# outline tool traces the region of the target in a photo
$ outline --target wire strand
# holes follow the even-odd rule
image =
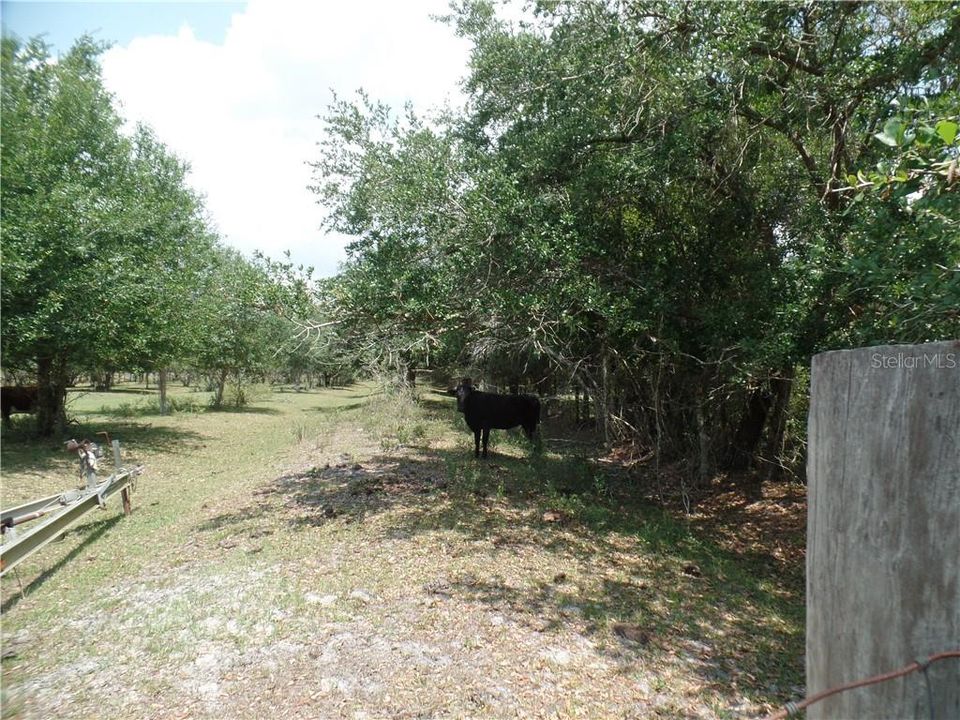
[[[903,668],[831,688],[816,694],[798,702],[794,701],[788,703],[781,709],[767,716],[766,720],[783,720],[799,713],[806,708],[831,696],[850,690],[889,681],[921,670],[927,676],[927,668],[933,663],[949,658],[960,658],[960,649],[941,652],[930,656],[925,662],[915,661]],[[930,705],[931,720],[934,720],[934,711],[932,689],[930,685],[929,677],[927,677],[928,698]]]

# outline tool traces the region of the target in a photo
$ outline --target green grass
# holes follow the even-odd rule
[[[244,413],[205,411],[165,416],[143,412],[132,422],[125,410],[131,406],[130,392],[80,393],[70,399],[75,421],[69,436],[102,439],[96,434],[104,430],[122,443],[124,465],[145,464],[145,470],[134,491],[135,514],[120,523],[116,503],[70,531],[64,541],[55,544],[19,571],[24,584],[47,584],[69,588],[77,597],[102,580],[156,560],[157,554],[176,547],[176,539],[185,533],[204,504],[262,481],[292,452],[290,426],[298,425],[299,444],[323,444],[323,429],[336,421],[336,415],[320,414],[350,404],[365,391],[360,390],[323,393],[278,393],[267,403],[251,406]],[[18,436],[2,442],[3,503],[6,507],[79,485],[76,458],[63,450],[60,441],[32,441],[23,429]],[[116,561],[111,563],[92,562],[78,571],[78,565],[62,560],[83,546],[95,544],[97,557]],[[155,406],[153,394],[145,393],[132,402],[146,411]],[[111,472],[112,457],[106,447],[100,475]],[[182,389],[172,397],[206,396]],[[110,525],[101,532],[119,537],[100,539],[98,530],[109,520]],[[10,580],[4,579],[4,602],[9,603]],[[114,557],[118,541],[124,549]]]
[[[160,417],[155,393],[125,386],[112,393],[79,393],[70,398],[76,438],[104,430],[123,441],[126,462],[146,465],[127,518],[112,503],[20,567],[26,600],[12,577],[3,578],[4,639],[27,633],[32,641],[4,664],[5,716],[32,702],[14,693],[26,681],[43,688],[59,670],[86,663],[114,681],[130,684],[144,713],[109,699],[110,717],[163,717],[180,711],[182,696],[193,698],[196,716],[229,716],[229,696],[241,695],[265,712],[280,702],[318,702],[289,687],[272,695],[262,675],[272,663],[303,676],[302,687],[330,686],[310,648],[346,632],[358,650],[340,648],[338,664],[362,680],[377,667],[394,705],[377,694],[344,698],[345,707],[387,715],[422,706],[450,716],[478,713],[468,692],[491,715],[538,712],[544,699],[519,678],[537,676],[544,653],[591,644],[582,661],[609,668],[586,680],[587,667],[560,654],[549,695],[569,698],[559,716],[623,714],[639,696],[654,704],[653,716],[727,716],[744,701],[759,710],[790,699],[803,677],[803,572],[778,566],[766,555],[732,551],[716,534],[639,497],[637,481],[591,461],[582,444],[550,442],[563,428],[547,425],[542,449],[533,449],[521,435],[495,432],[489,460],[474,460],[472,439],[448,397],[421,390],[416,398],[361,384],[347,389],[257,394],[249,407],[219,412],[209,409],[207,394],[174,388],[174,413]],[[76,484],[75,461],[54,441],[33,441],[21,421],[2,441],[4,507]],[[413,643],[456,657],[448,682],[392,660],[379,668],[371,647],[385,654]],[[95,684],[84,679],[59,708],[64,717],[82,717],[101,709]],[[490,699],[484,677],[510,689],[511,701]],[[624,642],[615,631],[622,623],[638,629],[645,642]],[[212,699],[202,693],[213,686],[230,689]],[[560,513],[562,522],[544,522],[547,510]],[[181,667],[208,679],[199,687]],[[367,648],[368,636],[383,642]]]

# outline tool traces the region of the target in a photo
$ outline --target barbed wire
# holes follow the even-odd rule
[[[932,690],[927,672],[928,667],[938,661],[950,658],[960,658],[960,649],[933,654],[924,661],[917,660],[903,668],[831,688],[799,701],[788,702],[783,708],[767,716],[765,720],[782,720],[797,715],[806,708],[831,696],[850,690],[889,681],[919,671],[924,673],[927,689],[931,720],[935,720],[933,703]]]

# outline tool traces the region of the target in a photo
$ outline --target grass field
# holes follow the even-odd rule
[[[593,446],[548,419],[543,452],[532,452],[522,437],[495,431],[489,461],[474,461],[471,440],[450,398],[422,389],[417,401],[367,385],[303,393],[260,391],[244,410],[210,412],[206,394],[177,390],[174,415],[159,416],[155,394],[136,387],[71,395],[74,438],[108,430],[124,446],[124,463],[146,465],[133,496],[134,514],[124,518],[116,500],[39,553],[3,579],[3,717],[35,718],[717,717],[757,716],[801,693],[803,670],[802,492],[797,488],[770,488],[763,500],[749,503],[732,492],[719,493],[692,516],[647,501],[645,473],[593,461]],[[30,440],[25,415],[2,438],[3,507],[77,485],[76,462],[60,443]]]

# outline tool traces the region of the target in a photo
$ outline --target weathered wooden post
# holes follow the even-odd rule
[[[886,346],[824,353],[813,358],[809,423],[806,671],[808,696],[842,684],[897,669],[938,652],[960,648],[960,341],[908,346]],[[809,707],[807,718],[960,718],[960,660],[946,659],[905,677],[836,695]]]
[[[125,515],[130,515],[132,511],[132,505],[130,496],[131,492],[129,487],[125,487],[121,492],[122,507]],[[121,453],[119,440],[114,439],[112,442],[112,447],[114,459],[114,464],[115,472],[119,473],[121,469]]]

